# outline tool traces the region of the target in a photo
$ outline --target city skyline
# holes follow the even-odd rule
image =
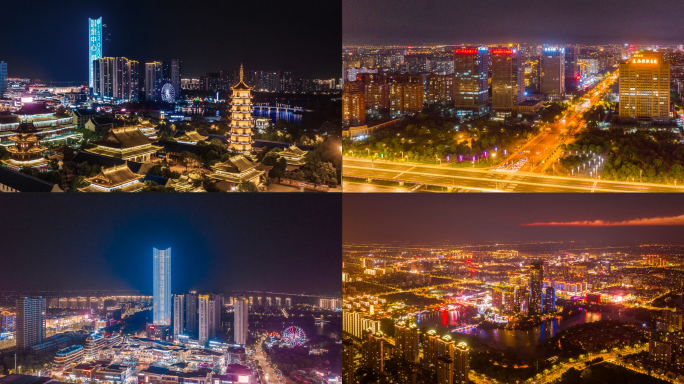
[[[163,7],[150,3],[124,1],[113,4],[63,4],[38,7],[34,16],[44,21],[26,29],[19,20],[9,21],[2,26],[5,39],[4,55],[0,60],[8,63],[9,78],[37,78],[47,81],[88,81],[88,75],[86,42],[88,38],[88,19],[102,18],[103,57],[123,57],[143,63],[177,58],[183,61],[183,78],[198,78],[206,73],[237,69],[242,62],[249,70],[291,70],[294,76],[314,78],[338,77],[337,45],[341,39],[341,29],[328,27],[331,20],[341,20],[341,4],[337,1],[323,3],[310,1],[296,7],[281,3],[270,4],[207,2],[191,7],[169,4]],[[59,38],[65,40],[68,44],[55,44],[45,38],[59,29]],[[19,3],[5,5],[7,13],[21,12]],[[316,52],[316,60],[310,60],[308,56],[295,54],[305,50]],[[58,49],[63,60],[52,60],[53,49]],[[254,14],[259,14],[259,22],[255,25]],[[123,8],[136,11],[120,12]],[[199,25],[192,21],[202,20]]]
[[[418,3],[404,0],[393,2],[391,7],[383,6],[383,2],[376,0],[371,1],[343,0],[343,45],[460,44],[468,42],[489,43],[509,43],[513,42],[562,44],[571,43],[598,44],[648,44],[653,43],[674,44],[670,26],[677,23],[676,15],[681,11],[684,3],[668,0],[652,4],[635,0],[619,1],[582,1],[570,3],[552,3],[539,0],[529,1],[523,4],[501,0],[452,2],[445,0],[433,0]]]
[[[222,199],[203,198],[194,200],[186,196],[140,196],[132,201],[110,197],[104,200],[96,198],[85,201],[66,196],[57,203],[51,199],[35,199],[31,196],[5,196],[5,220],[0,226],[8,232],[28,214],[33,222],[31,232],[20,231],[4,244],[5,263],[0,290],[47,290],[134,289],[152,295],[152,249],[173,249],[173,260],[171,293],[181,293],[193,290],[204,291],[257,290],[283,292],[332,294],[340,291],[337,281],[341,267],[338,258],[321,255],[337,255],[341,246],[341,220],[339,216],[341,202],[321,196],[307,194],[303,200],[295,196],[237,199],[224,209],[218,208],[226,204]],[[74,224],[68,225],[54,225],[55,216]],[[34,231],[42,232],[41,241],[30,240]],[[289,221],[285,227],[268,222],[280,219]],[[316,214],[320,208],[330,213],[326,219]],[[127,208],[112,210],[113,205]],[[307,279],[292,279],[304,275]],[[93,224],[100,229],[93,232]]]
[[[583,194],[499,195],[494,199],[481,195],[461,195],[458,204],[454,204],[453,195],[430,194],[406,196],[402,194],[397,195],[351,194],[346,196],[343,208],[343,242],[349,243],[410,242],[424,244],[445,242],[467,244],[525,241],[575,241],[598,242],[606,244],[669,243],[679,240],[684,220],[680,217],[684,211],[677,207],[678,195],[662,195],[657,199],[649,198],[642,194],[612,197],[605,195],[594,195],[590,198]]]

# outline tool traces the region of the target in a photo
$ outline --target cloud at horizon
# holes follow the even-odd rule
[[[556,226],[581,227],[607,227],[630,226],[677,226],[684,225],[684,215],[680,215],[678,216],[644,218],[632,219],[619,221],[599,220],[587,221],[589,220],[580,221],[558,222],[541,222],[521,224],[521,226],[547,226],[551,227]]]

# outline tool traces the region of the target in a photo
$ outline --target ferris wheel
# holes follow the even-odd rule
[[[170,103],[173,103],[175,98],[175,90],[172,84],[168,83],[167,83],[162,86],[161,93],[162,101]]]
[[[291,326],[283,331],[281,338],[281,342],[291,347],[296,346],[302,346],[306,339],[306,335],[304,331],[300,328],[295,326]]]

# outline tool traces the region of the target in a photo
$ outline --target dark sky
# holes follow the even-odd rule
[[[341,0],[247,1],[208,0],[194,1],[125,0],[109,1],[38,1],[28,2],[12,0],[2,2],[2,21],[0,25],[0,61],[8,62],[9,77],[25,77],[56,81],[82,81],[88,79],[88,18],[103,17],[103,35],[111,34],[111,43],[104,44],[103,56],[123,56],[141,63],[176,58],[183,60],[182,77],[196,78],[209,72],[238,69],[241,61],[247,70],[291,70],[294,77],[325,78],[338,77],[340,70],[339,50],[341,42]]]
[[[0,290],[137,289],[144,293],[152,293],[152,272],[153,248],[172,248],[172,292],[179,293],[194,289],[201,291],[254,290],[301,293],[339,293],[341,289],[341,200],[339,195],[298,194],[220,195],[158,195],[86,196],[82,195],[44,196],[15,194],[2,196],[0,200],[0,230],[3,239],[0,248]]]
[[[467,244],[504,241],[599,241],[611,244],[656,243],[684,244],[684,199],[678,194],[439,194],[345,194],[343,201],[343,241],[348,242],[376,242],[403,241],[427,243],[448,242]],[[646,221],[653,224],[676,222],[680,225],[624,225],[621,221],[659,217],[670,218]],[[575,226],[523,226],[527,223],[571,222]],[[588,221],[595,225],[578,224],[574,221]]]
[[[434,43],[440,44],[479,43],[507,43],[511,42],[601,44],[624,43],[675,43],[684,42],[681,33],[681,16],[684,11],[684,0],[574,0],[570,1],[550,0],[527,0],[523,1],[507,0],[394,0],[390,1],[372,0],[343,0],[343,39],[345,44],[411,44]]]

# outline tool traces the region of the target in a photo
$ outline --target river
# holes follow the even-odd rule
[[[285,110],[281,110],[276,108],[270,108],[259,107],[255,106],[252,113],[253,117],[269,117],[274,124],[280,119],[284,119],[288,122],[296,122],[301,124],[302,115]]]
[[[463,339],[467,342],[485,345],[490,348],[502,350],[511,349],[523,358],[538,357],[544,357],[543,341],[574,325],[605,320],[614,320],[629,323],[643,323],[633,317],[618,313],[606,312],[590,312],[582,309],[578,314],[562,319],[554,319],[533,328],[522,330],[483,329],[477,328],[460,333],[450,333],[455,339]],[[439,333],[445,333],[457,328],[462,325],[461,314],[457,311],[450,311],[436,312],[426,316],[420,316],[419,328],[436,329]]]

